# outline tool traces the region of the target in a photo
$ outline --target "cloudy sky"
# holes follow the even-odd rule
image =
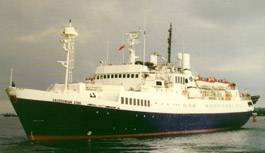
[[[0,70],[1,74],[0,81],[0,112],[14,111],[13,110],[3,89],[9,85],[10,67],[14,67],[14,81],[18,87],[41,89],[47,89],[51,83],[64,82],[64,69],[55,61],[66,59],[59,40],[64,38],[60,35],[62,27],[68,25],[68,20],[72,18],[72,24],[77,27],[80,35],[75,41],[75,60],[74,81],[81,81],[95,71],[96,66],[100,60],[106,60],[107,40],[109,34],[109,63],[117,63],[122,62],[122,52],[117,51],[123,42],[123,34],[144,27],[144,10],[145,0],[77,0],[49,0],[45,1],[27,0],[21,1],[13,0],[1,1],[0,3]],[[247,90],[250,94],[263,96],[257,106],[265,106],[265,8],[265,0],[155,0],[148,0],[147,5],[147,23],[146,60],[153,51],[158,51],[166,57],[168,30],[171,21],[173,26],[172,60],[176,61],[176,54],[182,50],[184,41],[185,51],[191,54],[191,63],[193,70],[203,76],[214,76],[218,78],[225,78],[229,81],[237,83],[241,91]],[[144,44],[139,44],[136,53],[139,57]],[[128,50],[124,56],[128,58]]]

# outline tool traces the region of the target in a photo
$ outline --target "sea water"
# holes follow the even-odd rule
[[[186,152],[190,153],[221,152],[219,153],[232,152],[265,152],[265,117],[257,117],[258,122],[254,123],[251,118],[242,128],[237,130],[208,133],[177,136],[140,137],[138,138],[116,138],[73,140],[61,140],[39,141],[28,141],[19,119],[16,117],[4,117],[0,116],[0,153],[32,153],[39,152],[44,153],[53,152],[66,152],[70,153],[81,152],[114,152],[112,153],[121,152],[140,152],[177,153]]]

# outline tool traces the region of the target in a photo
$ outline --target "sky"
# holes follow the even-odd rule
[[[144,29],[145,0],[88,0],[49,0],[45,1],[27,0],[22,1],[12,0],[2,1],[0,3],[0,75],[0,112],[14,111],[4,90],[10,81],[10,69],[13,68],[13,80],[18,87],[45,90],[52,84],[58,82],[64,82],[65,69],[56,61],[65,59],[65,54],[60,43],[63,38],[60,34],[63,27],[68,25],[68,20],[72,19],[72,25],[78,28],[79,36],[75,40],[75,67],[73,77],[75,81],[82,81],[93,74],[100,60],[106,61],[107,47],[109,51],[108,63],[122,63],[123,52],[125,52],[125,60],[128,60],[128,51],[117,51],[127,38],[124,33],[138,30],[138,28]],[[191,55],[191,64],[192,70],[204,77],[226,78],[228,81],[237,83],[239,90],[243,92],[246,91],[252,95],[262,96],[256,107],[265,107],[265,15],[265,1],[260,0],[157,0],[147,0],[146,31],[146,60],[156,50],[167,58],[167,43],[169,24],[173,24],[172,51],[171,61],[176,61],[176,54],[183,50]],[[136,53],[140,58],[143,48],[143,34],[142,32],[140,43],[136,48]]]

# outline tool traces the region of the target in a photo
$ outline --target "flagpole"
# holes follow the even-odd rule
[[[125,45],[125,39],[124,41],[125,37],[124,35],[125,35],[124,31],[123,33],[123,45]],[[121,64],[124,64],[124,52],[126,51],[123,51],[123,63]]]
[[[142,59],[142,48],[140,46],[140,62]]]
[[[10,83],[10,88],[12,86],[13,78],[13,68],[11,68]]]

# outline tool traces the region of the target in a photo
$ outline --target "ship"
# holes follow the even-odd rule
[[[17,87],[11,80],[10,86],[6,87],[6,92],[16,112],[29,140],[75,139],[130,137],[170,135],[180,135],[196,133],[214,132],[241,128],[249,119],[254,109],[254,105],[249,94],[241,94],[238,89],[236,84],[228,82],[226,79],[217,79],[214,77],[202,77],[192,72],[190,66],[190,54],[183,52],[177,54],[176,62],[170,61],[171,45],[172,25],[170,25],[168,42],[169,44],[168,51],[169,55],[168,60],[158,52],[151,53],[150,57],[150,61],[137,61],[135,45],[138,45],[142,31],[138,30],[127,33],[128,41],[125,48],[120,47],[130,53],[128,63],[116,64],[111,64],[103,61],[99,61],[95,72],[91,78],[87,78],[80,82],[73,82],[74,54],[74,40],[79,34],[70,21],[68,25],[62,29],[63,40],[61,40],[63,50],[66,54],[66,61],[58,61],[65,70],[65,82],[52,84],[47,90],[40,90]]]

